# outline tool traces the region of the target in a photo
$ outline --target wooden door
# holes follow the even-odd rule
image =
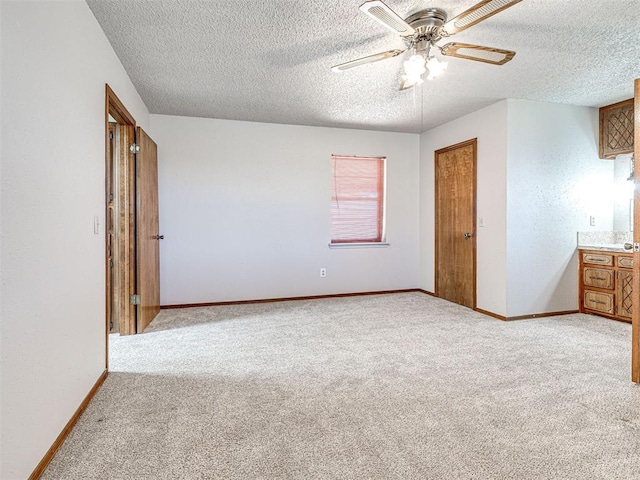
[[[476,297],[476,244],[475,237],[476,187],[476,154],[477,140],[473,139],[435,152],[435,229],[436,234],[435,291],[436,296],[475,309]]]
[[[640,384],[640,253],[634,252],[633,281],[632,332],[632,381]],[[634,195],[634,243],[640,244],[640,190],[639,186],[640,182],[640,79],[635,79],[634,130],[634,180],[635,184]]]
[[[137,274],[137,293],[140,297],[137,312],[137,333],[141,333],[155,317],[160,309],[159,250],[159,241],[161,237],[159,233],[158,188],[157,149],[155,142],[138,126],[136,132],[136,141],[140,149],[136,156],[136,252]]]

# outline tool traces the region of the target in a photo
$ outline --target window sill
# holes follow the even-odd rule
[[[335,249],[339,249],[360,248],[385,248],[390,246],[390,243],[384,242],[363,242],[359,243],[330,243],[328,248]]]

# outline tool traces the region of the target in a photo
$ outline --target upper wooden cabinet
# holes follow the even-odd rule
[[[633,153],[634,139],[634,98],[621,102],[603,107],[599,109],[599,157],[605,159],[611,159],[616,157],[617,155]]]

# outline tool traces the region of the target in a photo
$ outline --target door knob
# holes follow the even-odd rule
[[[159,235],[155,236],[155,239],[160,240],[164,239],[164,235]]]
[[[468,233],[468,232],[464,234],[465,239],[466,238],[470,238],[472,237],[472,233]]]

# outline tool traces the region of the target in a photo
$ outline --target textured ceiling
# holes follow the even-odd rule
[[[357,9],[364,0],[225,0],[86,0],[151,113],[292,124],[356,128],[419,133],[505,98],[527,99],[597,107],[633,97],[633,79],[640,77],[640,2],[636,0],[526,0],[452,37],[452,41],[477,44],[517,51],[514,60],[501,67],[451,57],[445,74],[412,90],[398,91],[400,72],[404,55],[335,74],[330,66],[378,52],[403,47],[403,40]],[[387,0],[387,4],[403,17],[428,6],[446,9],[449,19],[473,5],[479,0]]]

